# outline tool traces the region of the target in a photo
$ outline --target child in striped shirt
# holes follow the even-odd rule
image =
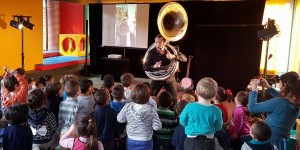
[[[162,129],[158,130],[154,132],[154,145],[155,149],[161,149],[161,148],[165,150],[173,150],[174,148],[171,143],[172,137],[174,130],[174,129],[177,125],[177,121],[175,113],[169,109],[172,105],[173,101],[173,97],[168,91],[164,91],[158,96],[158,100],[159,106],[157,110],[160,120],[162,123]]]
[[[67,98],[63,101],[61,102],[59,106],[58,123],[58,128],[61,136],[62,135],[68,131],[72,124],[74,123],[76,115],[82,112],[83,107],[78,103],[77,97],[80,93],[80,87],[78,82],[73,80],[70,81],[65,84],[65,89],[67,96]]]

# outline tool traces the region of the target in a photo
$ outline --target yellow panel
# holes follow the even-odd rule
[[[33,70],[35,64],[42,63],[43,57],[42,41],[43,37],[42,11],[42,0],[0,0],[0,9],[1,19],[7,24],[6,28],[0,27],[0,74],[4,73],[2,67],[6,66],[10,69],[15,69],[21,67],[21,31],[10,26],[10,22],[13,18],[12,15],[16,15],[33,16],[29,21],[35,25],[33,30],[28,29],[24,27],[24,40],[25,66],[25,70]]]
[[[86,35],[84,34],[60,34],[59,37],[59,51],[61,55],[66,56],[75,56],[79,57],[81,56],[85,56],[86,50],[86,46],[81,52],[80,47],[80,40],[83,39],[84,41],[83,45],[84,44],[86,39]],[[65,39],[69,41],[68,49],[64,49],[63,46],[63,42]],[[73,46],[73,42],[75,42],[75,49]]]

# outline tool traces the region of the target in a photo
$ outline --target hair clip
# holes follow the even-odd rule
[[[225,92],[227,96],[232,96],[232,91],[230,89],[226,89],[226,92]]]
[[[90,122],[92,122],[92,119],[87,120]]]

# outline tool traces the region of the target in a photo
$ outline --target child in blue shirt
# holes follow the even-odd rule
[[[172,139],[172,144],[176,149],[177,150],[184,150],[184,141],[187,136],[186,137],[185,131],[183,126],[179,124],[174,130],[174,131]],[[182,111],[188,103],[186,100],[182,100],[180,101],[176,104],[175,109],[176,114],[180,116],[180,115]]]
[[[117,116],[114,110],[109,105],[110,98],[110,94],[108,90],[104,88],[102,88],[98,90],[97,89],[94,95],[94,98],[96,102],[96,109],[90,114],[95,118],[96,122],[98,139],[103,145],[104,149],[113,150],[114,148],[114,140],[117,135],[119,135],[119,134],[115,132],[118,131],[117,124]]]
[[[14,150],[12,149],[19,150],[32,150],[33,139],[33,135],[30,127],[27,123],[28,115],[28,110],[29,110],[26,104],[16,104],[11,106],[7,107],[6,112],[6,118],[11,125],[7,127],[4,129],[3,138],[3,150]]]
[[[208,150],[215,149],[215,144],[214,135],[217,131],[221,129],[223,123],[222,114],[221,110],[217,107],[211,104],[210,101],[215,97],[217,93],[218,85],[214,79],[206,77],[200,80],[197,84],[195,93],[197,94],[198,98],[198,102],[192,103],[187,104],[180,116],[180,124],[185,127],[185,132],[187,136],[184,143],[184,150],[191,150],[198,149],[200,148],[204,150]]]
[[[124,86],[120,84],[117,84],[117,85],[113,87],[111,95],[112,95],[113,99],[114,100],[110,102],[110,107],[115,110],[117,116],[118,112],[119,113],[126,103],[122,101],[124,97]],[[120,150],[125,150],[126,148],[126,144],[125,131],[126,123],[117,123],[117,128],[120,131],[116,132],[120,134],[115,136],[118,138],[115,140],[115,145],[118,146],[114,148]]]
[[[118,114],[124,106],[126,102],[124,102],[122,101],[124,97],[124,89],[123,85],[119,84],[115,86],[114,86],[111,94],[113,98],[113,99],[110,103],[111,109],[112,107],[115,111],[117,115]]]

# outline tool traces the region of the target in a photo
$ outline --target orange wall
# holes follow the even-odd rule
[[[33,16],[30,20],[31,23],[36,24],[33,30],[28,29],[24,27],[24,36],[25,70],[33,70],[35,64],[42,63],[43,58],[43,49],[42,44],[43,40],[42,15],[42,0],[0,0],[0,14],[4,14],[4,16],[0,16],[0,18],[4,20],[7,24],[7,26],[4,30],[1,26],[0,29],[0,75],[2,75],[3,71],[2,67],[6,65],[9,69],[13,69],[21,67],[21,30],[16,29],[10,26],[10,22],[13,18],[12,15],[16,15]]]

